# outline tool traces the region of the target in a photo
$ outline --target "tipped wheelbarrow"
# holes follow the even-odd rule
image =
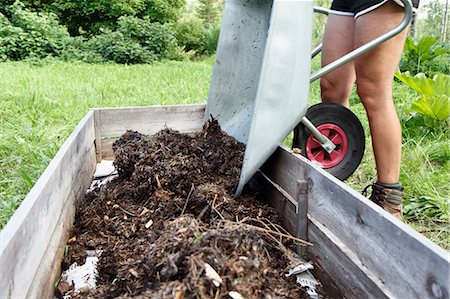
[[[324,67],[311,75],[310,70],[311,57],[320,52],[320,46],[315,48],[311,54],[312,16],[314,11],[327,14],[328,10],[320,8],[313,8],[313,1],[299,1],[277,0],[273,1],[253,0],[232,0],[226,2],[206,110],[205,117],[212,117],[218,120],[223,130],[238,140],[246,144],[246,149],[236,196],[240,194],[244,186],[283,141],[290,132],[294,130],[294,146],[301,148],[304,155],[340,179],[345,179],[355,171],[363,156],[365,143],[363,129],[357,117],[349,110],[341,106],[329,104],[319,104],[307,109],[309,88],[309,84],[342,65],[350,61],[401,32],[409,23],[412,13],[412,7],[409,0],[402,0],[405,8],[405,17],[396,28]]]

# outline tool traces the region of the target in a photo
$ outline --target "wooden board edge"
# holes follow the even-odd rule
[[[0,274],[0,297],[8,298],[20,294],[27,294],[30,289],[32,282],[32,277],[38,272],[37,268],[46,251],[38,250],[26,250],[25,247],[20,246],[20,239],[26,238],[25,244],[30,244],[34,235],[29,236],[24,228],[31,225],[24,223],[28,220],[33,222],[40,209],[36,206],[42,202],[42,194],[49,192],[48,186],[54,186],[54,182],[51,181],[55,174],[63,175],[61,166],[67,162],[68,153],[73,151],[81,153],[85,150],[79,142],[80,135],[88,139],[83,144],[90,143],[94,144],[94,131],[93,112],[90,111],[80,122],[61,147],[46,169],[18,208],[5,227],[0,233],[0,266],[3,270]],[[43,206],[47,214],[54,204],[61,205],[57,200]],[[37,262],[33,262],[34,268],[25,267],[22,265],[28,263],[28,257],[33,256],[32,260]],[[36,224],[35,227],[42,232],[45,229],[55,230],[55,226],[44,228]],[[20,273],[27,273],[28,279],[20,279]],[[45,247],[48,240],[39,240]],[[63,212],[58,208],[56,214]],[[40,221],[45,221],[46,218],[41,217]],[[18,266],[20,260],[22,266]],[[8,262],[11,266],[6,266]],[[95,156],[91,158],[95,160]]]
[[[158,109],[177,109],[179,108],[183,109],[188,108],[195,110],[204,110],[206,106],[206,104],[179,104],[175,105],[163,105],[141,106],[137,106],[115,107],[95,108],[91,108],[90,111],[116,111],[120,113],[120,111],[131,110],[142,110],[153,109],[151,110]]]
[[[347,248],[343,242],[336,237],[333,233],[314,218],[308,215],[308,231],[309,241],[316,245],[308,248],[309,255],[318,266],[314,274],[317,275],[319,280],[328,284],[327,276],[331,278],[333,282],[333,286],[328,286],[328,288],[336,288],[341,291],[345,297],[350,299],[367,298],[393,298],[393,297],[378,278],[366,268],[356,255]],[[326,277],[322,278],[323,274]]]
[[[95,155],[95,147],[93,143],[91,150],[88,151],[80,163],[83,167],[79,175],[80,181],[70,193],[70,196],[66,202],[58,221],[59,225],[56,226],[41,262],[32,284],[30,292],[27,294],[27,298],[54,298],[54,285],[61,273],[61,262],[64,257],[64,248],[66,244],[73,225],[76,209],[76,205],[84,196],[91,183],[96,167],[96,162],[93,158]]]
[[[99,162],[103,159],[102,154],[102,149],[101,134],[100,129],[101,121],[100,110],[98,109],[93,109],[94,117],[94,122],[95,138],[95,142],[94,140],[95,146],[96,156],[97,162]]]

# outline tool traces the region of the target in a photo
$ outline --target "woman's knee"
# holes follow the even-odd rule
[[[343,83],[336,80],[331,80],[327,77],[323,77],[320,81],[321,95],[322,101],[325,102],[338,103],[344,105],[348,102],[348,99],[350,95],[352,87],[352,84]]]
[[[374,82],[370,80],[361,80],[357,79],[357,93],[361,101],[368,113],[375,110],[382,109],[387,105],[390,105],[392,102],[392,95],[391,86],[388,84],[384,84],[381,82]]]

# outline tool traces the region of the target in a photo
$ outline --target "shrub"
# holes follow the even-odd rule
[[[207,31],[204,45],[205,53],[207,54],[211,54],[215,52],[218,44],[218,42],[220,31],[220,25],[217,25],[212,27]]]
[[[402,73],[408,71],[414,74],[421,73],[419,72],[425,73],[430,76],[433,76],[435,72],[440,71],[436,67],[437,65],[433,63],[433,60],[442,55],[447,55],[450,53],[450,49],[448,49],[448,45],[443,45],[437,44],[437,41],[434,37],[426,36],[417,42],[413,42],[415,41],[409,37],[407,37],[404,48],[403,56],[400,62],[399,68]]]
[[[193,17],[184,17],[179,21],[175,24],[172,25],[175,31],[175,36],[177,40],[178,45],[183,46],[185,51],[194,51],[197,53],[202,53],[204,50],[204,44],[206,37],[206,31],[202,22],[200,19]]]
[[[23,9],[22,5],[16,3],[9,8],[11,15],[10,20],[0,13],[0,58],[3,60],[21,60],[30,57],[42,58],[48,56],[60,56],[67,48],[71,46],[71,38],[64,26],[59,25],[54,15],[47,13],[39,13],[33,12]]]
[[[174,52],[177,45],[172,28],[168,25],[164,25],[157,23],[153,23],[148,20],[125,16],[120,18],[119,17],[118,26],[119,26],[117,31],[121,33],[125,37],[135,41],[148,51],[152,52],[158,58],[167,58]]]
[[[183,46],[185,51],[189,52],[193,51],[197,56],[205,54],[208,55],[213,53],[216,51],[219,35],[220,29],[220,25],[217,25],[206,28],[202,21],[195,17],[186,17],[173,25],[178,45]]]
[[[125,36],[120,32],[114,31],[116,32],[106,32],[90,39],[88,43],[91,51],[98,54],[106,61],[112,61],[117,63],[126,64],[149,63],[157,59],[154,53],[146,49],[137,41],[131,38]],[[89,57],[85,57],[84,60],[90,61]]]
[[[156,60],[170,57],[175,54],[176,42],[173,32],[169,26],[156,23],[152,23],[148,20],[125,16],[120,18],[118,22],[119,28],[115,31],[106,30],[102,33],[91,38],[88,42],[88,50],[98,54],[106,61],[113,61],[117,63],[127,64],[146,63],[150,63]],[[90,61],[89,55],[82,60]],[[99,59],[94,56],[94,60]]]

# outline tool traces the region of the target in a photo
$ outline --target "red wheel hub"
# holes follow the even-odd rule
[[[318,130],[332,142],[336,145],[336,148],[329,154],[326,150],[322,148],[319,141],[311,134],[309,136],[306,141],[306,154],[309,159],[319,164],[323,168],[327,169],[335,166],[341,162],[345,156],[347,152],[348,148],[348,140],[346,135],[342,129],[338,126],[334,124],[322,124],[317,127]]]

